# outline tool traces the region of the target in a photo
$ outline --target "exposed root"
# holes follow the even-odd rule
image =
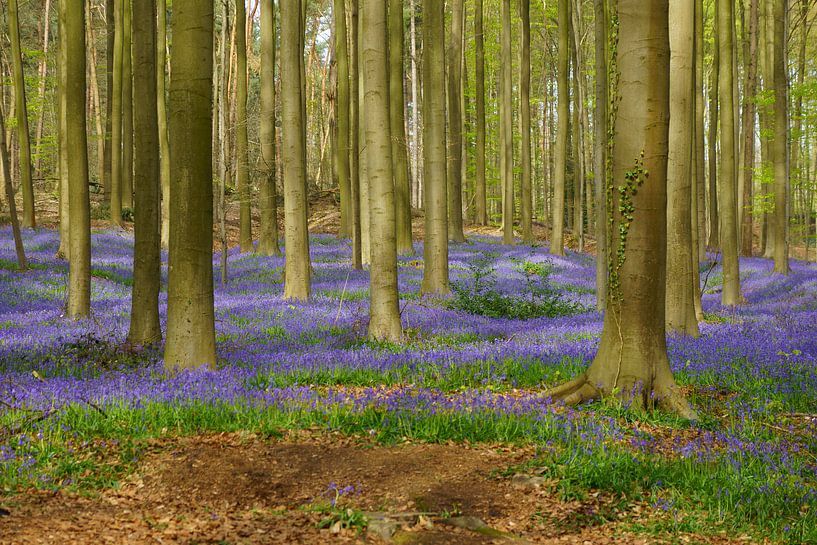
[[[589,382],[585,382],[579,389],[564,398],[564,402],[566,405],[573,406],[594,400],[601,396],[601,392],[596,387],[592,386]]]
[[[546,398],[550,398],[554,401],[562,400],[567,396],[573,393],[582,387],[586,381],[586,373],[583,373],[576,378],[546,391],[541,395]]]
[[[699,420],[697,413],[692,407],[686,398],[676,389],[661,389],[655,391],[655,397],[659,407],[668,412],[676,415],[684,419],[694,422]]]

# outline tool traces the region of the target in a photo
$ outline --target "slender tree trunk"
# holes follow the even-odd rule
[[[48,56],[50,40],[50,26],[51,0],[45,0],[44,13],[42,56],[40,63],[39,76],[38,97],[43,105],[46,101],[46,90],[48,70]],[[41,167],[43,152],[41,147],[46,108],[44,107],[40,109],[37,123],[35,139],[35,151],[36,155],[35,164],[35,170],[40,177],[42,174]],[[112,41],[113,34],[111,30],[112,25],[109,25],[110,41]],[[112,20],[112,10],[108,18]],[[110,4],[113,0],[106,0]],[[110,86],[108,90],[110,96]]]
[[[448,191],[448,228],[450,240],[457,243],[465,242],[462,212],[462,114],[460,95],[462,76],[462,45],[463,23],[463,0],[452,0],[450,3],[452,11],[451,33],[449,39],[447,58],[448,90],[447,94],[448,108],[448,131],[449,137],[447,171]]]
[[[783,0],[769,0],[774,2],[774,66],[773,80],[775,93],[773,158],[774,162],[774,212],[773,216],[774,230],[774,273],[786,274],[790,272],[788,260],[788,189],[789,177],[787,152],[788,148],[788,79],[786,61],[786,49],[780,44],[787,44],[786,19],[787,3]]]
[[[334,0],[333,5],[335,53],[337,65],[337,87],[336,91],[337,103],[337,135],[335,143],[335,157],[340,197],[341,226],[339,234],[340,238],[352,238],[352,220],[350,165],[350,93],[347,18],[347,13],[345,7],[345,0]]]
[[[113,70],[115,39],[115,0],[105,0],[106,38],[106,109],[103,146],[103,169],[101,176],[103,194],[107,201],[110,197],[111,169],[111,146],[112,116]],[[47,3],[51,0],[46,0]]]
[[[235,142],[236,184],[239,201],[240,220],[239,236],[240,252],[253,252],[250,184],[249,180],[247,114],[247,49],[246,26],[246,13],[245,0],[235,0],[236,61],[237,65],[236,76],[236,137]]]
[[[93,14],[90,8],[90,4],[86,4],[86,20],[88,21],[87,30],[87,40],[91,42],[88,82],[89,80],[89,101],[93,115],[94,125],[94,138],[93,138],[96,156],[96,177],[104,194],[104,125],[99,88],[97,69],[98,58],[96,44],[96,38],[93,19]]]
[[[69,240],[70,236],[69,216],[68,147],[67,117],[68,59],[68,46],[64,32],[67,7],[65,2],[58,2],[58,29],[64,29],[58,32],[58,112],[58,131],[59,220],[60,244],[56,254],[57,258],[68,259],[70,250]]]
[[[520,120],[521,142],[521,235],[524,242],[529,243],[533,241],[533,206],[531,172],[531,113],[530,102],[531,56],[530,45],[531,41],[530,32],[530,0],[520,0],[521,24],[521,38],[522,42],[520,62]]]
[[[773,0],[764,0],[763,5],[763,62],[762,66],[764,90],[767,94],[773,96],[775,92],[774,83],[774,52],[775,48],[774,37],[774,5]],[[767,173],[766,179],[774,177],[774,159],[775,111],[774,102],[771,102],[761,114],[761,137],[765,136],[760,144],[765,148],[765,155],[762,152],[763,168]],[[773,211],[764,210],[763,221],[763,233],[762,242],[764,258],[773,259],[776,239],[774,231],[776,224]],[[773,198],[774,190],[772,181],[771,186],[762,189],[764,194]],[[768,180],[764,185],[769,186]]]
[[[158,14],[157,25],[157,103],[160,161],[161,211],[161,246],[167,249],[169,242],[170,188],[170,173],[171,163],[168,128],[167,124],[166,79],[167,53],[167,0],[158,0],[157,5]]]
[[[358,121],[359,162],[358,167],[361,234],[360,238],[361,246],[361,260],[363,265],[371,265],[371,235],[369,205],[369,190],[367,149],[366,144],[366,114],[364,106],[366,91],[363,70],[363,49],[362,45],[356,47],[358,58],[358,68],[357,72],[358,84]],[[360,23],[357,33],[357,44],[361,44],[366,30]]]
[[[354,269],[362,269],[363,265],[362,256],[362,240],[360,174],[360,142],[359,75],[358,36],[358,0],[348,0],[350,9],[349,50],[350,66],[350,170],[352,239],[352,265]]]
[[[396,227],[392,153],[393,132],[390,125],[389,58],[383,45],[389,42],[386,3],[381,0],[364,0],[363,26],[366,30],[362,37],[364,79],[367,91],[364,103],[366,119],[366,140],[368,167],[370,224],[372,231],[371,258],[369,339],[397,341],[402,335],[399,307]]]
[[[594,118],[594,159],[596,222],[596,302],[598,310],[603,310],[606,304],[607,292],[608,253],[607,246],[608,235],[607,230],[607,158],[608,136],[608,77],[607,73],[608,29],[608,20],[605,0],[594,0],[595,26],[594,30],[595,48],[595,90],[596,96]]]
[[[304,301],[310,298],[310,260],[307,216],[306,165],[304,130],[304,106],[303,97],[304,89],[302,85],[286,84],[282,89],[283,147],[282,151],[285,198],[285,241],[286,253],[284,298]],[[284,82],[303,82],[302,74],[303,54],[299,20],[302,15],[301,0],[294,0],[280,3],[281,25],[281,77]]]
[[[698,270],[692,267],[698,250],[692,246],[692,197],[694,114],[694,5],[686,0],[669,0],[671,57],[670,64],[670,111],[667,183],[667,246],[666,331],[693,336],[699,336],[698,324],[694,306],[694,285],[698,278]]]
[[[23,244],[17,213],[15,198],[11,178],[9,155],[5,136],[6,134],[6,127],[2,109],[2,104],[0,104],[0,165],[2,177],[4,182],[5,195],[9,205],[9,212],[19,270],[23,271],[27,270],[28,266]]]
[[[419,165],[421,142],[419,115],[421,99],[418,91],[419,83],[418,65],[417,61],[416,26],[416,11],[415,0],[410,0],[410,8],[411,16],[410,21],[411,65],[412,107],[411,126],[412,124],[412,171],[413,173],[412,184],[414,190],[413,194],[415,201],[415,205],[418,209],[422,207],[422,170]]]
[[[584,139],[585,130],[584,123],[585,118],[584,105],[584,89],[581,82],[583,62],[581,46],[581,37],[583,33],[580,1],[571,6],[571,27],[573,39],[572,43],[574,66],[572,75],[574,90],[574,107],[573,111],[574,123],[573,141],[574,159],[574,234],[577,238],[578,248],[580,252],[584,251],[584,207],[583,209],[585,186]]]
[[[15,102],[15,110],[19,156],[20,185],[23,199],[22,227],[32,228],[36,226],[34,197],[32,175],[31,152],[25,82],[23,67],[18,16],[18,0],[8,0],[8,29],[11,46]]]
[[[715,31],[714,36],[713,55],[709,93],[709,131],[708,146],[709,186],[709,229],[708,246],[713,249],[717,249],[720,245],[720,240],[718,189],[718,135],[719,113],[718,91],[719,87],[721,46],[720,32]],[[717,14],[720,0],[715,0],[715,10]]]
[[[122,157],[122,208],[133,210],[133,113],[132,68],[132,0],[124,0],[123,23],[123,60],[122,113],[123,117],[122,128],[122,146],[123,150]]]
[[[503,0],[502,7],[501,56],[501,89],[500,121],[501,127],[500,142],[502,157],[502,174],[501,179],[504,192],[503,197],[503,244],[514,244],[514,188],[513,165],[513,94],[512,71],[511,32],[511,7],[510,0]]]
[[[277,170],[276,153],[275,68],[276,46],[275,9],[273,0],[266,0],[261,3],[261,119],[260,130],[263,179],[260,194],[260,205],[261,219],[258,252],[263,255],[274,256],[281,255],[278,239],[277,210]],[[348,161],[345,173],[348,183]],[[340,11],[342,20],[344,12]],[[347,152],[344,147],[342,155]]]
[[[133,79],[135,151],[134,172],[135,190],[134,230],[135,234],[133,283],[130,326],[128,342],[134,345],[149,345],[161,340],[161,330],[159,322],[159,300],[161,263],[160,216],[160,157],[157,102],[157,68],[156,39],[157,11],[156,0],[139,0],[134,3],[133,22],[134,64]]]
[[[475,197],[476,223],[480,225],[488,225],[486,181],[486,162],[485,158],[486,138],[485,103],[485,75],[483,13],[483,0],[476,0],[475,19],[475,67],[476,73],[475,77],[476,99],[476,160]]]
[[[114,225],[122,226],[123,154],[123,89],[124,79],[123,75],[124,53],[124,10],[125,0],[114,0],[114,9],[115,32],[114,36],[113,81],[112,94],[109,98],[112,113],[111,122],[111,168],[110,191],[110,204],[111,220]]]
[[[90,203],[89,199],[86,118],[86,69],[85,10],[64,8],[62,31],[66,48],[65,83],[65,114],[66,132],[65,145],[68,181],[69,233],[69,256],[68,317],[73,318],[82,318],[90,316],[91,254],[90,229]]]
[[[588,371],[577,379],[547,393],[571,405],[599,397],[616,395],[631,400],[637,409],[657,404],[688,419],[698,418],[676,386],[667,357],[664,313],[666,250],[666,176],[668,145],[669,80],[668,0],[620,0],[618,4],[619,34],[617,65],[622,75],[618,87],[615,143],[613,155],[614,177],[622,189],[615,192],[613,232],[620,233],[612,266],[609,297],[600,347]],[[621,214],[622,207],[633,211]]]
[[[741,255],[751,257],[753,253],[753,212],[752,208],[753,196],[753,177],[755,150],[755,103],[754,99],[756,92],[758,38],[757,34],[758,20],[758,0],[749,0],[748,42],[747,53],[745,61],[747,65],[744,86],[743,123],[743,174],[744,178],[743,193],[743,209],[741,231]]]
[[[412,214],[410,198],[410,185],[408,161],[408,150],[405,123],[404,70],[404,35],[403,0],[390,0],[389,15],[389,31],[390,101],[390,119],[392,134],[392,148],[395,192],[397,252],[402,255],[408,255],[414,253],[412,234]]]
[[[568,88],[569,30],[569,0],[558,0],[558,46],[557,77],[558,95],[557,130],[555,148],[555,172],[553,192],[552,215],[552,229],[550,253],[556,255],[564,255],[564,220],[566,161],[569,125],[569,92]]]
[[[448,255],[447,190],[446,173],[445,108],[445,76],[441,67],[445,66],[444,51],[444,3],[437,0],[423,0],[423,114],[424,182],[425,233],[424,252],[424,270],[421,290],[422,294],[444,294],[449,292]]]
[[[164,356],[165,366],[169,369],[211,367],[216,363],[215,342],[212,253],[213,235],[212,141],[213,47],[213,2],[206,0],[173,0],[172,32],[174,48],[170,63],[170,141],[173,158],[171,165],[171,198],[167,334]]]
[[[734,80],[733,75],[734,61],[732,6],[730,2],[720,0],[717,13],[717,27],[722,51],[719,60],[719,82],[720,134],[721,149],[718,190],[718,200],[720,208],[720,242],[723,265],[723,288],[721,299],[723,306],[733,306],[742,302],[739,271],[736,189],[736,177],[734,95]]]

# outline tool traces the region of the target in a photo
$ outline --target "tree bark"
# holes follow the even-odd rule
[[[127,341],[133,345],[141,346],[153,344],[161,340],[161,330],[159,322],[159,301],[161,258],[160,221],[160,170],[157,95],[157,70],[156,37],[157,13],[156,0],[139,0],[134,3],[133,22],[134,63],[133,67],[135,155],[134,166],[135,193],[134,228],[135,237],[133,261],[134,265],[130,328]]]
[[[251,204],[251,194],[249,176],[247,109],[247,79],[248,75],[247,66],[246,5],[244,0],[235,0],[235,13],[236,67],[236,138],[235,142],[236,184],[239,201],[239,244],[241,253],[253,251]]]
[[[503,244],[514,244],[514,188],[513,165],[513,98],[511,36],[511,9],[510,0],[503,0],[501,16],[502,23],[501,38],[501,83],[500,122],[501,129],[500,136],[500,145],[502,157],[502,166],[501,181],[503,189]]]
[[[347,30],[345,0],[334,0],[333,5],[335,52],[337,67],[337,88],[336,92],[337,102],[337,135],[335,143],[335,157],[340,199],[341,222],[339,236],[343,238],[352,238],[352,218],[350,168],[350,92],[349,69],[348,35]]]
[[[448,241],[445,119],[445,76],[441,67],[445,66],[444,51],[444,3],[437,0],[423,0],[423,99],[424,195],[425,221],[424,266],[421,294],[447,294],[450,290],[448,268]]]
[[[530,96],[531,64],[530,7],[530,0],[520,0],[521,26],[520,89],[520,103],[521,159],[521,235],[524,242],[529,243],[533,241],[533,208],[531,164],[531,117]]]
[[[132,0],[124,0],[123,17],[123,58],[122,113],[123,117],[122,128],[122,208],[132,210],[133,206],[133,111],[132,62]]]
[[[676,386],[667,358],[664,309],[666,260],[666,175],[668,146],[669,80],[668,0],[620,0],[618,4],[619,32],[617,63],[621,76],[616,97],[618,104],[613,162],[615,179],[620,190],[614,192],[614,232],[621,235],[615,238],[617,249],[611,269],[611,285],[600,347],[588,371],[577,379],[550,391],[546,395],[573,404],[603,396],[618,396],[630,401],[636,410],[656,404],[689,419],[698,418]]]
[[[608,29],[608,18],[605,0],[594,0],[595,25],[594,29],[595,51],[595,71],[596,75],[595,88],[596,96],[594,118],[594,158],[596,221],[596,305],[598,310],[604,310],[606,305],[607,291],[608,252],[607,245],[608,238],[607,225],[607,161],[608,135],[608,77],[607,73]]]
[[[8,0],[8,29],[11,46],[17,135],[18,139],[20,184],[23,200],[22,226],[26,228],[36,228],[34,194],[33,189],[30,141],[27,102],[25,88],[25,77],[23,68],[18,15],[18,0]]]
[[[90,203],[89,199],[86,118],[86,69],[85,10],[60,7],[63,11],[62,28],[66,48],[65,83],[65,115],[66,133],[65,143],[68,183],[69,233],[69,277],[67,314],[71,318],[84,318],[90,316],[91,255],[90,226]]]
[[[390,124],[389,59],[384,44],[388,43],[388,28],[386,3],[381,0],[364,0],[363,26],[366,30],[362,40],[365,86],[366,141],[368,166],[370,226],[372,230],[371,244],[370,304],[369,339],[397,341],[403,336],[399,308],[396,227],[392,153],[393,149],[392,131]]]
[[[2,105],[0,105],[0,165],[2,177],[4,182],[5,195],[9,205],[9,213],[12,229],[18,265],[18,268],[21,272],[27,270],[28,266],[23,244],[22,239],[11,178],[9,155],[5,136],[6,134],[6,128],[2,110]]]
[[[775,94],[773,158],[774,164],[774,201],[773,228],[774,242],[774,273],[788,274],[790,270],[788,260],[788,185],[789,181],[788,160],[788,115],[789,111],[788,100],[788,79],[786,61],[786,48],[780,44],[787,44],[786,19],[787,3],[783,0],[768,0],[774,2],[774,68],[773,81]]]
[[[358,21],[358,0],[348,0],[350,11],[349,17],[350,23],[349,53],[350,63],[350,168],[352,240],[352,265],[354,269],[359,270],[363,268],[362,251],[361,194],[360,189],[360,129],[359,86]]]
[[[122,146],[123,136],[123,94],[124,18],[124,10],[125,0],[114,0],[114,12],[115,30],[114,39],[113,80],[112,96],[108,98],[112,105],[111,132],[111,171],[110,194],[110,206],[111,222],[118,226],[122,226],[123,152]]]
[[[167,103],[166,99],[167,81],[166,71],[167,63],[167,0],[158,0],[157,7],[158,12],[157,27],[157,48],[156,52],[157,58],[157,103],[160,161],[161,209],[161,246],[167,249],[169,242],[170,188],[170,175],[171,163],[169,139],[167,120]]]
[[[758,0],[749,0],[749,17],[747,35],[746,60],[746,74],[744,82],[744,95],[742,127],[743,141],[742,169],[743,183],[743,199],[741,229],[741,255],[749,257],[753,256],[753,178],[755,147],[755,118],[756,114],[755,101],[756,90],[758,38],[757,34],[758,18]]]
[[[286,84],[282,88],[283,147],[282,151],[285,198],[285,242],[286,254],[284,299],[304,301],[310,298],[310,264],[307,211],[305,135],[302,66],[303,51],[300,31],[302,12],[301,0],[294,0],[280,3],[281,27],[281,77],[284,82],[302,82],[298,85]]]
[[[709,187],[709,227],[708,248],[717,249],[720,245],[720,230],[718,192],[718,134],[719,112],[718,91],[719,87],[721,46],[720,34],[717,30],[714,34],[712,56],[712,64],[709,93],[709,124],[708,153]],[[718,10],[718,5],[723,0],[714,0],[716,15]]]
[[[404,33],[403,0],[390,0],[389,15],[389,51],[390,119],[392,134],[392,157],[394,172],[397,242],[397,252],[402,255],[414,254],[412,231],[412,214],[410,198],[410,182],[408,162],[408,150],[405,123],[404,70]]]
[[[667,247],[666,328],[668,332],[692,336],[699,336],[698,322],[694,306],[694,285],[698,278],[698,269],[693,267],[693,261],[697,259],[697,249],[692,246],[692,199],[694,116],[694,5],[686,0],[669,0],[671,57],[670,64],[670,110],[667,182]]]
[[[276,39],[274,0],[262,0],[261,7],[261,111],[260,131],[263,180],[261,184],[260,199],[261,218],[258,251],[261,255],[274,256],[281,255],[278,239],[277,208],[276,114],[275,75]],[[348,161],[345,176],[348,183]],[[343,154],[347,153],[344,147]]]
[[[448,153],[447,172],[448,194],[448,234],[451,241],[458,243],[465,242],[463,227],[462,204],[462,119],[463,115],[460,96],[462,77],[462,66],[463,0],[452,0],[450,3],[452,11],[452,18],[447,57],[448,90],[447,94],[448,110]]]
[[[477,225],[488,225],[486,181],[486,161],[485,157],[486,139],[485,100],[485,76],[483,10],[483,0],[476,0],[475,19],[475,79],[476,99],[476,144],[475,213]]]
[[[213,2],[206,0],[173,0],[172,31],[174,50],[170,63],[170,142],[173,155],[171,166],[171,199],[167,335],[164,357],[165,367],[172,370],[181,368],[212,367],[216,364],[215,343],[212,253],[213,239],[212,139],[213,51]]]
[[[565,256],[564,245],[564,218],[566,163],[567,145],[569,126],[569,100],[568,77],[569,41],[569,0],[558,0],[558,44],[557,77],[558,95],[557,130],[555,148],[555,171],[553,191],[552,214],[552,229],[550,254]]]

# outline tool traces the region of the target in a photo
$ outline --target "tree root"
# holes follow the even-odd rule
[[[655,397],[659,407],[664,410],[691,422],[695,422],[699,420],[698,414],[692,407],[686,398],[675,388],[669,389],[664,388],[655,390]]]
[[[544,392],[543,397],[550,398],[553,402],[560,401],[564,402],[566,405],[573,406],[599,398],[601,393],[598,389],[588,382],[586,372],[576,378],[568,382]]]

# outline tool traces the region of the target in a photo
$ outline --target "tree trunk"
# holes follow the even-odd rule
[[[31,152],[27,104],[25,89],[25,77],[23,68],[18,16],[18,0],[8,0],[8,29],[11,46],[13,73],[17,135],[18,139],[20,183],[23,201],[22,227],[32,228],[36,226],[34,197],[32,175]]]
[[[66,51],[64,70],[66,74],[65,101],[65,122],[66,126],[65,145],[68,181],[69,235],[69,256],[68,317],[73,318],[84,318],[90,316],[91,254],[90,219],[90,203],[89,199],[86,118],[86,69],[85,10],[65,8],[61,5],[64,40]]]
[[[693,263],[697,258],[697,248],[692,247],[692,197],[694,113],[694,5],[686,0],[669,0],[671,25],[670,34],[671,59],[670,64],[670,111],[667,183],[667,245],[666,328],[668,332],[694,336],[700,335],[694,305],[694,284],[698,278],[697,268],[693,268]]]
[[[769,0],[774,2],[774,64],[773,83],[775,92],[773,157],[774,165],[774,201],[773,228],[774,242],[774,273],[786,274],[790,272],[788,260],[788,187],[789,177],[787,152],[788,148],[788,79],[786,61],[786,49],[780,44],[787,44],[786,19],[786,0]]]
[[[128,343],[139,346],[149,345],[161,340],[161,330],[159,322],[159,302],[161,259],[160,220],[160,169],[157,97],[157,74],[156,35],[157,13],[156,0],[139,0],[134,3],[133,21],[134,65],[133,79],[135,152],[134,168],[135,190],[134,230],[135,236],[133,261],[134,265],[130,329],[128,335]]]
[[[286,254],[284,299],[306,301],[310,296],[310,263],[307,212],[306,171],[306,155],[305,151],[303,85],[290,84],[282,86],[283,147],[282,151],[285,200],[285,242]],[[284,82],[303,82],[301,75],[303,53],[299,20],[302,16],[301,0],[281,2],[279,7],[281,16],[281,77]]]
[[[402,335],[399,307],[396,229],[392,152],[392,131],[390,126],[389,59],[384,44],[388,43],[388,26],[385,1],[380,0],[364,0],[363,26],[366,30],[362,37],[364,79],[367,91],[364,103],[368,168],[370,225],[372,230],[371,243],[370,305],[369,339],[398,341]]]
[[[444,49],[445,32],[444,3],[437,0],[423,0],[423,100],[424,194],[425,221],[424,268],[421,292],[425,294],[444,294],[450,292],[448,268],[448,241],[445,119],[445,75],[441,67],[445,66]]]
[[[608,29],[608,20],[605,0],[594,0],[595,25],[594,30],[595,52],[595,90],[596,96],[594,118],[594,159],[596,222],[596,305],[598,310],[604,310],[606,304],[607,292],[608,253],[607,246],[608,237],[607,226],[607,158],[608,136],[608,77],[607,73]]]
[[[552,216],[552,229],[550,254],[565,256],[564,245],[564,220],[566,161],[569,125],[569,91],[568,87],[569,31],[569,0],[558,0],[558,44],[557,77],[558,95],[557,130],[555,148],[555,171],[553,191]]]
[[[447,171],[448,195],[448,233],[451,241],[460,243],[465,241],[462,212],[462,121],[463,113],[461,107],[460,95],[462,75],[462,66],[463,0],[452,0],[450,3],[452,11],[451,33],[449,39],[447,58],[448,90],[447,94],[448,110],[448,133],[449,137]]]
[[[502,157],[502,170],[501,181],[503,189],[503,244],[514,244],[514,188],[513,165],[513,100],[511,36],[511,9],[510,0],[503,0],[502,6],[501,55],[501,84],[500,123],[501,127],[500,140],[500,145]]]
[[[235,11],[236,67],[236,138],[235,143],[236,185],[239,201],[239,244],[241,253],[253,251],[251,207],[251,197],[249,179],[247,115],[247,50],[246,27],[246,13],[245,0],[235,0]]]
[[[58,31],[58,38],[58,123],[58,168],[59,180],[58,184],[59,192],[59,222],[60,244],[55,256],[60,259],[68,259],[70,249],[69,240],[70,236],[69,219],[68,148],[67,119],[67,91],[68,75],[67,42],[63,31]],[[58,28],[65,29],[65,18],[67,11],[66,2],[58,2]]]
[[[352,265],[354,269],[359,270],[363,268],[362,253],[361,195],[360,188],[360,133],[359,82],[358,27],[358,0],[348,0],[350,8],[349,50],[350,68],[350,168],[352,240]]]
[[[122,146],[123,150],[122,157],[122,208],[132,210],[133,206],[133,110],[132,73],[132,0],[124,0],[123,23],[123,60],[122,113],[123,117],[122,128]]]
[[[390,91],[390,118],[392,134],[392,155],[394,174],[397,240],[397,252],[402,255],[409,255],[414,253],[412,233],[412,214],[410,198],[410,188],[407,141],[405,125],[404,68],[404,35],[403,0],[390,0],[389,15],[389,59],[390,75],[389,79]]]
[[[530,45],[531,41],[530,32],[530,0],[520,0],[521,26],[520,89],[520,100],[521,164],[521,235],[524,242],[529,243],[533,241],[533,209],[531,165],[531,111],[530,104],[531,56]]]
[[[260,199],[261,218],[258,251],[261,255],[274,256],[281,255],[278,239],[277,210],[277,172],[276,153],[275,68],[276,46],[275,9],[273,0],[266,0],[261,3],[261,112],[260,131],[263,180],[261,184]],[[348,183],[348,154],[345,173]],[[342,155],[347,154],[344,146]]]
[[[11,178],[10,163],[5,135],[6,135],[5,123],[2,110],[2,105],[0,105],[0,165],[2,177],[4,182],[5,195],[9,205],[9,212],[19,270],[26,271],[28,266],[21,235],[20,227],[18,219],[14,194]]]
[[[736,188],[735,128],[734,103],[734,80],[733,76],[734,62],[732,7],[730,2],[719,0],[717,15],[717,30],[719,35],[721,52],[719,59],[719,92],[721,153],[719,165],[718,201],[720,209],[720,242],[723,266],[723,288],[721,299],[723,306],[733,306],[742,302],[739,272]]]
[[[640,409],[655,403],[688,419],[697,418],[675,384],[667,357],[664,313],[666,250],[666,176],[668,145],[669,77],[668,0],[620,0],[618,4],[619,28],[617,62],[621,77],[617,93],[618,106],[613,157],[614,179],[618,180],[619,190],[614,192],[614,231],[617,249],[611,265],[610,291],[600,347],[590,369],[577,379],[548,392],[550,396],[574,404],[602,396],[618,396],[633,402],[633,408]]]
[[[709,136],[708,140],[709,200],[709,229],[708,246],[713,249],[717,249],[720,245],[720,232],[718,192],[718,129],[719,111],[718,92],[720,76],[720,69],[721,43],[720,34],[717,30],[714,34],[712,55],[713,56],[709,92]],[[715,8],[716,14],[721,0],[715,0]]]
[[[173,155],[171,166],[171,198],[167,335],[164,356],[165,367],[169,369],[211,367],[216,363],[215,344],[212,252],[213,238],[212,140],[213,48],[213,2],[206,0],[173,0],[172,32],[174,49],[170,64],[170,142]]]
[[[696,171],[695,177],[698,219],[697,225],[698,245],[698,263],[706,260],[707,227],[706,214],[706,172],[705,149],[705,112],[706,100],[704,92],[704,35],[703,0],[694,0],[695,6],[695,17],[696,79],[695,100],[696,106],[695,137]]]
[[[123,138],[123,92],[124,80],[123,76],[124,52],[124,12],[125,0],[115,0],[114,10],[115,32],[114,36],[113,81],[112,96],[108,98],[111,103],[112,116],[111,121],[111,175],[109,192],[110,196],[110,211],[112,224],[122,226],[123,154],[122,144]]]
[[[106,36],[106,109],[103,146],[103,169],[101,176],[103,195],[108,199],[110,195],[111,171],[111,157],[112,105],[111,99],[113,92],[113,69],[116,27],[115,26],[115,0],[105,0]]]
[[[483,14],[483,0],[476,0],[475,17],[475,55],[476,133],[476,149],[475,212],[476,224],[483,225],[488,225],[486,181],[486,162],[485,158],[486,138],[485,103],[485,74]]]
[[[38,97],[44,105],[46,101],[46,87],[47,83],[50,36],[51,0],[46,0],[44,8],[44,20],[42,54],[43,55],[40,62],[39,75],[40,80],[38,90]],[[43,153],[41,146],[46,108],[41,108],[38,117],[35,139],[35,148],[36,152],[35,169],[38,175],[42,176],[41,165]],[[108,31],[110,36],[109,43],[112,43],[113,36],[112,27],[113,10],[112,9],[112,0],[107,0],[107,4],[110,9],[108,17],[110,21],[108,27]],[[110,81],[110,73],[111,69],[110,65],[112,57],[109,56],[108,79]],[[108,88],[108,96],[110,96],[110,85]],[[108,136],[110,132],[108,129]],[[107,166],[109,169],[109,162]]]
[[[749,0],[749,17],[745,52],[746,74],[744,82],[744,97],[742,121],[743,147],[742,154],[743,163],[742,168],[743,185],[742,200],[743,198],[741,229],[741,255],[749,257],[753,256],[753,212],[752,208],[753,192],[753,174],[755,150],[755,104],[757,69],[757,50],[758,0]]]
[[[158,11],[157,34],[157,106],[160,156],[161,214],[161,246],[167,249],[169,242],[170,188],[170,173],[171,163],[168,128],[167,123],[166,81],[167,53],[167,0],[158,0],[157,7]]]
[[[343,238],[352,238],[352,218],[350,168],[350,92],[348,38],[346,18],[345,0],[334,0],[333,5],[335,53],[337,65],[337,88],[336,92],[337,102],[337,135],[335,143],[335,157],[340,199],[341,222],[339,236]]]

